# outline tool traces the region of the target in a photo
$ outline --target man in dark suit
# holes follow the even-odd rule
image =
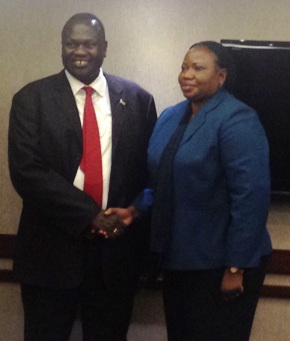
[[[114,232],[120,233],[118,221],[104,217],[104,209],[111,206],[127,207],[147,182],[147,145],[157,117],[153,97],[137,85],[121,78],[103,73],[101,68],[107,47],[103,25],[93,14],[81,13],[69,19],[62,30],[62,61],[65,69],[58,74],[28,84],[13,97],[9,130],[9,164],[12,183],[23,200],[23,205],[18,234],[18,245],[14,262],[14,271],[21,284],[21,292],[24,310],[25,341],[49,341],[68,340],[78,307],[81,315],[84,340],[113,341],[125,341],[132,311],[134,291],[138,280],[138,271],[147,230],[145,222],[139,222],[127,229],[121,236],[113,239],[106,229],[115,224]],[[89,85],[95,90],[92,99],[99,126],[102,152],[103,178],[102,205],[98,204],[84,189],[84,174],[80,167],[83,151],[82,128],[85,94],[83,87]]]

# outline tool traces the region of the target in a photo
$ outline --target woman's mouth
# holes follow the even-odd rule
[[[192,90],[194,86],[191,84],[183,84],[182,83],[181,88],[183,91],[188,91]]]

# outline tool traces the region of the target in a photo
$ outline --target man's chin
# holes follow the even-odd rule
[[[85,84],[89,84],[97,77],[93,77],[95,73],[91,71],[84,67],[81,68],[76,68],[68,69],[68,70],[71,74],[73,76],[80,81]]]

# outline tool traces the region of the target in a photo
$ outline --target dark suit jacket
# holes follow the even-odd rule
[[[83,277],[89,250],[92,246],[101,249],[100,263],[109,282],[120,282],[130,275],[122,270],[130,268],[132,277],[136,263],[131,261],[138,259],[143,230],[140,226],[130,229],[124,237],[114,242],[101,240],[93,243],[86,238],[86,231],[90,223],[100,210],[99,206],[90,196],[72,185],[82,156],[82,131],[78,112],[72,92],[64,71],[60,73],[31,83],[18,92],[13,99],[10,117],[9,136],[9,164],[12,183],[23,200],[23,205],[18,234],[18,247],[14,263],[14,272],[21,282],[38,285],[62,287],[75,287],[80,283]],[[108,206],[117,206],[126,207],[144,186],[147,180],[146,154],[148,143],[156,118],[156,112],[153,97],[137,85],[133,83],[115,76],[105,74],[109,87],[112,115],[112,159]],[[121,98],[126,105],[120,104]]]

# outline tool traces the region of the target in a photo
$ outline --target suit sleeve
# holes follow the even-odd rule
[[[147,181],[146,183],[147,187],[142,190],[137,196],[131,204],[131,205],[135,207],[140,215],[144,216],[148,215],[151,209],[153,201],[153,192],[151,180],[149,175],[148,166],[148,161],[147,164]],[[148,150],[149,141],[154,129],[156,123],[157,117],[156,109],[154,100],[152,96],[150,96],[147,114],[146,122],[146,126],[147,138],[146,137],[147,144],[146,149]]]
[[[230,225],[227,232],[227,244],[225,266],[250,267],[258,266],[260,250],[265,233],[270,197],[270,187],[269,156],[268,143],[264,131],[256,114],[249,107],[243,107],[229,118],[224,124],[221,130],[221,134],[220,143],[222,164],[224,168],[226,176],[226,182],[229,193],[230,207]]]
[[[40,217],[41,223],[45,222],[51,227],[60,228],[73,237],[77,238],[83,235],[87,227],[96,215],[100,209],[93,199],[78,189],[59,171],[53,168],[47,160],[48,151],[50,146],[48,140],[45,146],[41,138],[42,131],[46,129],[45,125],[42,119],[42,110],[41,97],[35,87],[27,87],[14,96],[10,114],[8,155],[11,180],[16,190],[23,200],[23,206],[34,216]],[[55,163],[60,162],[56,156]]]
[[[147,134],[147,141],[149,141],[156,123],[157,117],[155,102],[153,97],[151,96],[150,96],[148,108],[147,115],[147,121],[146,119],[147,124],[146,128]]]

